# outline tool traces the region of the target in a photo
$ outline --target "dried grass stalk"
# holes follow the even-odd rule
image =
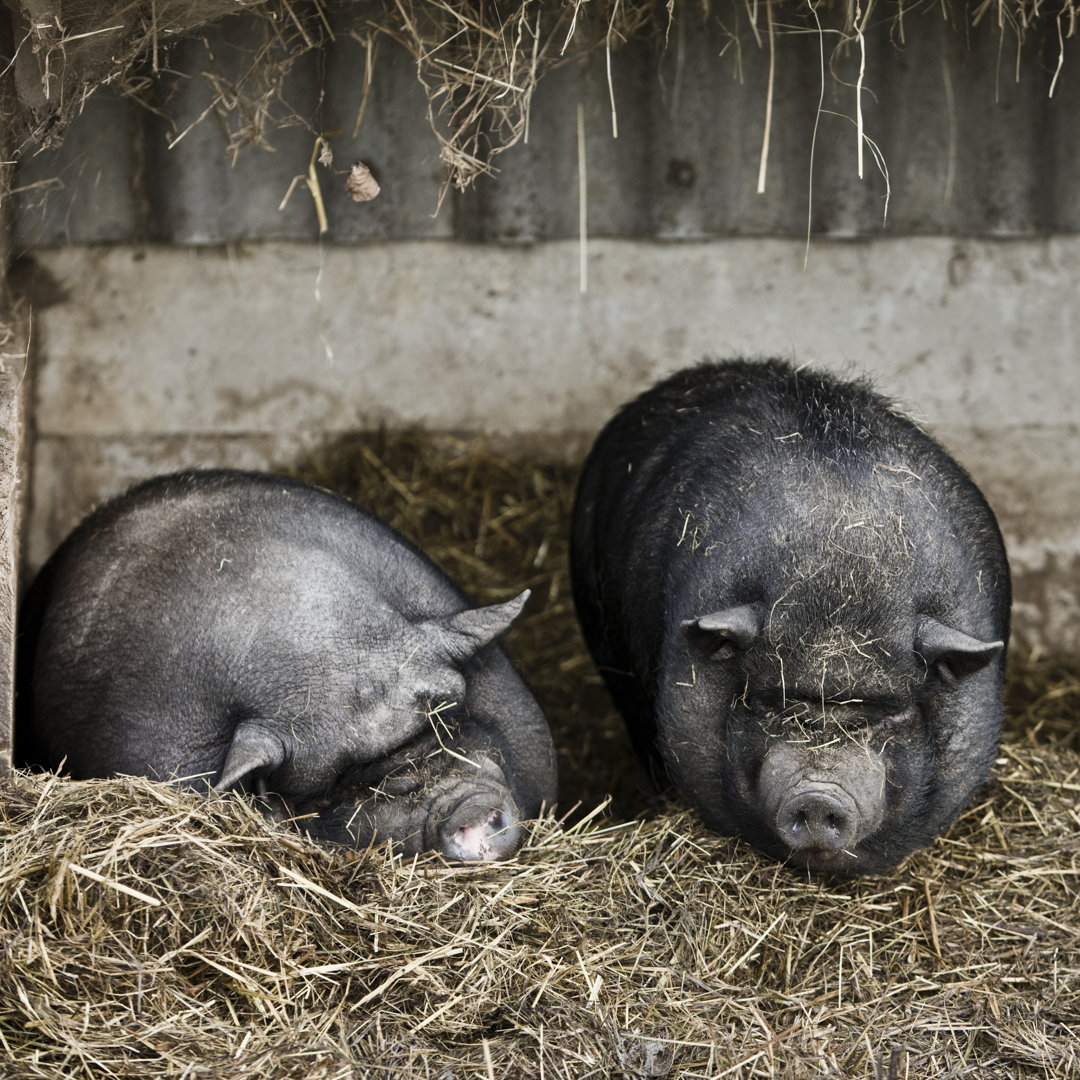
[[[630,39],[651,36],[664,51],[676,17],[695,25],[714,14],[711,6],[665,0],[517,0],[502,5],[480,0],[377,0],[358,5],[340,0],[105,0],[9,0],[9,13],[0,16],[0,50],[9,17],[11,43],[0,67],[0,117],[6,137],[5,160],[58,141],[66,125],[96,89],[110,84],[166,112],[153,90],[158,74],[168,69],[170,50],[228,16],[243,13],[262,30],[261,39],[230,44],[228,62],[216,55],[207,40],[198,69],[213,91],[212,101],[195,123],[213,115],[225,130],[231,154],[250,144],[269,148],[274,128],[299,124],[323,135],[289,105],[284,82],[297,59],[349,34],[367,45],[367,88],[370,84],[376,39],[384,35],[400,43],[415,57],[418,76],[427,93],[431,125],[447,168],[448,183],[463,190],[479,174],[493,172],[495,157],[523,137],[536,84],[553,65],[602,49],[606,55],[613,131],[618,129],[612,78],[612,55]],[[726,24],[741,26],[760,48],[763,29],[775,47],[773,11],[782,11],[775,33],[827,33],[836,56],[876,27],[895,30],[901,40],[914,35],[909,8],[881,10],[828,0],[809,9],[793,3],[732,0],[721,16]],[[1058,69],[1064,62],[1064,41],[1077,35],[1077,0],[983,0],[962,14],[974,25],[991,18],[1021,46],[1034,31],[1044,29],[1058,40]],[[189,127],[176,131],[172,144],[184,137]]]

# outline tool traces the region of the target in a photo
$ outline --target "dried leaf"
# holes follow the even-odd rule
[[[361,203],[371,201],[380,193],[380,186],[366,165],[358,161],[352,167],[344,185],[346,194],[356,202]]]

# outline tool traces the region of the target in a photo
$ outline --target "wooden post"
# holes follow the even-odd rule
[[[21,490],[20,485],[23,456],[23,388],[27,367],[28,341],[26,308],[8,287],[6,276],[9,233],[4,220],[0,219],[0,242],[3,246],[0,287],[0,771],[5,771],[11,764],[14,675],[15,611],[17,589]],[[0,176],[0,185],[6,186],[7,177]]]

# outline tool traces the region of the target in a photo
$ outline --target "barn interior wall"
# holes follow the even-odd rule
[[[80,245],[41,250],[35,255],[35,364],[32,498],[25,537],[24,572],[31,573],[91,504],[147,474],[180,467],[215,465],[285,468],[311,457],[341,433],[384,424],[481,433],[562,453],[580,450],[617,406],[667,372],[709,356],[776,355],[845,373],[863,371],[932,430],[974,475],[999,516],[1013,562],[1017,636],[1054,652],[1080,652],[1080,431],[1076,407],[1080,236],[1002,240],[913,237],[864,241],[817,240],[809,247],[790,239],[730,239],[693,243],[598,239],[587,244],[587,292],[581,293],[580,246],[570,240],[517,247],[437,240],[345,246],[269,243],[203,248]]]

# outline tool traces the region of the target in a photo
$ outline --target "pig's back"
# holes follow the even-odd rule
[[[271,700],[284,700],[315,673],[323,693],[346,696],[360,639],[374,632],[385,632],[391,618],[461,610],[466,599],[434,565],[385,525],[341,498],[286,478],[224,470],[181,473],[148,481],[100,508],[79,526],[45,565],[28,594],[20,616],[19,760],[55,766],[64,752],[73,775],[144,771],[147,748],[132,744],[131,734],[161,718],[163,730],[155,733],[154,757],[162,774],[214,771],[219,767],[237,719],[253,708],[253,689]]]

